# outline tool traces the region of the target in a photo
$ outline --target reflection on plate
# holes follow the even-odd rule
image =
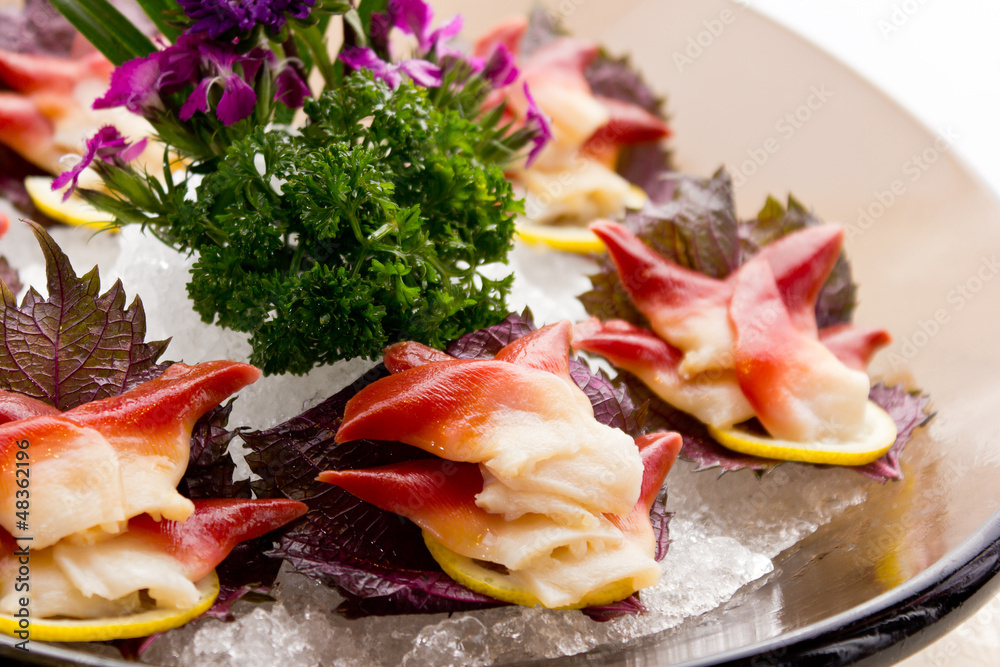
[[[825,220],[843,223],[861,299],[856,321],[889,328],[897,342],[875,360],[872,376],[892,382],[913,382],[931,394],[938,417],[907,447],[904,482],[869,487],[867,501],[849,508],[774,560],[775,571],[743,588],[727,605],[632,646],[600,650],[594,661],[604,664],[709,664],[727,659],[789,661],[807,651],[831,656],[829,665],[885,648],[887,657],[900,658],[972,611],[974,603],[952,613],[955,603],[972,595],[997,570],[997,556],[986,548],[1000,537],[1000,486],[995,483],[1000,463],[994,424],[1000,357],[994,351],[1000,306],[1000,225],[1000,204],[951,155],[947,136],[936,137],[852,73],[811,46],[738,4],[726,1],[626,0],[614,3],[563,0],[551,3],[573,32],[595,37],[614,53],[631,52],[653,86],[668,95],[678,166],[685,171],[707,176],[724,162],[735,176],[738,208],[744,217],[756,213],[768,193],[783,197],[791,191]],[[447,0],[434,3],[439,17],[462,11],[470,36],[499,18],[527,9],[529,2],[475,3]],[[872,625],[902,611],[927,611],[901,628]],[[768,497],[753,493],[755,481],[741,478],[757,516],[766,515]],[[904,647],[890,645],[950,612],[947,618]],[[537,256],[521,250],[515,260],[529,265]]]

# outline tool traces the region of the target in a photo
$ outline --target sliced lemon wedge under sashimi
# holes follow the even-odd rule
[[[481,562],[461,555],[451,550],[426,531],[422,531],[425,543],[431,555],[450,578],[473,591],[501,601],[528,607],[542,605],[541,601],[532,593],[517,585],[512,576],[501,566]],[[588,594],[577,603],[559,609],[576,609],[609,604],[628,598],[635,590],[631,578],[613,583]]]
[[[709,427],[710,434],[726,448],[746,454],[765,458],[819,464],[850,466],[866,465],[882,457],[893,445],[897,436],[897,427],[892,417],[876,404],[869,401],[866,407],[863,427],[858,438],[849,442],[824,442],[802,443],[763,436],[735,427],[723,429]]]
[[[45,176],[33,176],[25,178],[25,187],[33,203],[40,211],[54,220],[71,225],[105,228],[112,222],[112,216],[105,212],[98,210],[81,197],[74,193],[64,203],[62,191],[52,190],[53,178]]]
[[[214,603],[219,593],[219,579],[213,571],[195,584],[200,594],[198,602],[189,608],[179,609],[156,608],[123,616],[86,619],[60,618],[29,619],[27,630],[32,640],[56,642],[76,642],[103,641],[143,637],[179,627],[206,612]],[[5,614],[0,616],[0,632],[14,636],[16,632],[22,632],[26,629],[20,625],[20,619]]]
[[[584,254],[605,252],[605,247],[595,234],[585,227],[567,226],[542,225],[519,221],[516,226],[516,232],[519,238],[525,242],[533,244],[544,244],[556,249]]]

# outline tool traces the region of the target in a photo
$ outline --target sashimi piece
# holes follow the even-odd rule
[[[62,413],[30,417],[0,425],[0,524],[16,536],[29,535],[34,538],[33,546],[40,549],[72,534],[77,541],[89,542],[120,531],[128,518],[145,512],[157,518],[184,520],[193,512],[193,503],[176,492],[176,486],[185,471],[189,457],[191,429],[199,417],[230,394],[259,378],[260,371],[246,364],[224,361],[193,365],[174,364],[163,375],[117,397],[93,401]],[[19,528],[16,513],[17,492],[22,479],[28,475],[30,468],[31,512],[27,527]]]
[[[134,537],[140,537],[181,562],[188,577],[194,581],[205,576],[228,556],[236,544],[257,538],[291,522],[305,514],[308,508],[304,503],[289,499],[250,499],[229,498],[194,500],[195,510],[189,519],[183,522],[171,521],[155,521],[148,515],[139,515],[128,522],[128,533]]]
[[[763,259],[755,259],[743,266],[735,277],[730,313],[735,331],[735,370],[740,387],[754,409],[756,415],[769,434],[777,438],[798,442],[844,441],[853,437],[863,425],[870,387],[866,373],[846,367],[818,340],[797,329],[783,302],[768,262]]]
[[[891,342],[891,336],[886,330],[861,327],[846,324],[833,326],[822,329],[818,332],[819,340],[843,363],[850,368],[865,372],[872,357],[877,351]]]
[[[583,412],[593,415],[593,408],[589,400],[573,379],[570,372],[568,352],[573,332],[573,326],[567,319],[546,326],[513,341],[500,350],[493,358],[497,361],[504,361],[522,366],[548,372],[560,378],[571,388],[579,403]]]
[[[650,510],[661,490],[666,477],[679,455],[683,442],[679,432],[657,432],[642,436],[635,441],[643,461],[643,479],[639,497],[632,512],[628,516],[604,515],[607,519],[625,534],[636,538],[649,549],[655,550],[655,539],[649,517]]]
[[[492,506],[516,502],[516,495],[528,491],[554,495],[554,503],[567,498],[593,512],[627,513],[631,508],[641,479],[641,463],[630,437],[594,420],[592,406],[563,368],[558,375],[531,366],[553,367],[553,350],[558,347],[564,357],[568,355],[568,329],[563,325],[536,330],[498,353],[496,360],[447,360],[417,367],[386,377],[362,389],[346,404],[344,420],[336,436],[338,443],[360,439],[400,441],[453,461],[481,463],[493,478],[484,502]],[[584,473],[590,481],[586,492],[565,483],[566,479]]]
[[[26,94],[41,91],[71,93],[81,80],[89,78],[109,79],[114,66],[102,55],[95,52],[80,58],[63,58],[52,56],[13,52],[0,49],[0,80],[15,91]]]
[[[36,417],[10,422],[0,426],[0,524],[16,537],[32,536],[32,547],[42,549],[73,533],[94,529],[115,534],[125,525],[127,502],[122,482],[118,455],[102,434],[93,429],[76,425],[57,415]],[[18,519],[17,490],[30,487],[30,513]]]
[[[603,96],[594,97],[606,109],[609,115],[608,121],[593,134],[584,145],[584,150],[601,143],[607,143],[619,145],[653,142],[671,136],[670,128],[660,117],[631,102]]]
[[[155,521],[146,514],[131,518],[126,533],[90,546],[61,541],[52,548],[54,561],[76,589],[85,595],[114,600],[145,590],[162,607],[186,608],[196,603],[200,595],[194,583],[211,572],[241,542],[259,537],[302,516],[308,509],[304,503],[287,499],[214,499],[196,501],[194,514],[186,521]]]
[[[0,143],[5,144],[31,162],[41,168],[54,173],[61,169],[60,160],[65,151],[54,143],[55,128],[53,122],[44,115],[32,99],[14,93],[0,92]]]
[[[764,246],[756,256],[765,260],[770,266],[783,301],[796,327],[801,331],[815,335],[817,328],[815,316],[816,302],[821,290],[841,253],[844,234],[843,229],[834,225],[820,225],[800,230]]]
[[[444,352],[414,341],[403,341],[387,347],[383,352],[383,362],[390,373],[397,373],[431,363],[441,361],[455,360],[451,356]]]
[[[363,470],[324,471],[317,479],[337,486],[367,502],[410,519],[456,553],[472,558],[501,564],[512,569],[524,568],[533,560],[560,548],[585,549],[588,542],[622,542],[622,534],[606,521],[598,522],[593,528],[583,529],[564,526],[543,515],[527,515],[509,522],[501,515],[488,513],[476,504],[476,496],[482,489],[483,480],[477,465],[458,464],[437,459],[428,459]]]
[[[191,503],[176,492],[176,487],[187,468],[192,427],[202,415],[232,394],[257,380],[261,373],[254,366],[230,361],[211,361],[192,366],[173,364],[159,377],[118,396],[90,402],[63,413],[62,418],[79,426],[91,428],[101,433],[118,454],[126,502],[126,517],[148,512],[155,518],[185,520],[193,509]]]
[[[561,163],[550,169],[548,165],[536,164],[534,168],[518,172],[518,177],[527,190],[526,210],[533,221],[539,224],[558,224],[592,220],[596,218],[619,217],[625,214],[627,205],[642,205],[637,199],[632,185],[610,167],[596,159],[571,158],[570,169]]]
[[[460,555],[506,566],[508,582],[534,594],[546,606],[557,607],[576,603],[589,593],[619,581],[631,580],[634,590],[652,585],[659,579],[659,569],[652,557],[655,547],[649,516],[649,509],[680,449],[680,435],[659,433],[646,436],[639,441],[644,468],[640,495],[628,516],[604,515],[585,527],[568,527],[538,514],[527,514],[511,521],[483,510],[478,503],[478,493],[484,484],[476,465],[425,460],[365,470],[323,472],[318,479],[336,485],[377,506],[410,518],[447,548]]]
[[[690,377],[705,371],[732,367],[732,333],[726,309],[733,290],[729,284],[682,267],[660,256],[620,224],[602,219],[589,227],[605,244],[616,266],[623,286],[638,309],[647,317],[653,330],[665,340],[685,353],[677,369],[683,377]]]
[[[488,31],[478,38],[472,51],[474,56],[484,58],[488,57],[498,45],[502,44],[515,56],[520,53],[520,43],[528,24],[527,18],[520,16],[516,16],[496,24]]]
[[[652,332],[635,326],[621,320],[602,322],[596,318],[576,324],[573,341],[573,347],[597,354],[607,359],[614,365],[636,376],[657,395],[669,404],[694,416],[704,423],[720,428],[726,428],[751,418],[755,411],[743,394],[732,369],[717,369],[688,378],[683,376],[679,369],[684,354]]]
[[[18,591],[16,581],[20,564],[17,557],[0,558],[0,582],[3,582],[0,598],[0,614],[12,615],[22,609],[21,598],[30,600],[29,606],[31,618],[46,618],[56,616],[76,618],[101,618],[124,616],[137,610],[143,605],[138,590],[113,601],[102,597],[84,595],[63,572],[54,561],[52,548],[38,550],[32,546],[27,564],[29,571],[26,588]]]
[[[0,390],[0,424],[42,415],[54,415],[62,413],[57,408],[41,401],[21,394]]]
[[[614,222],[602,220],[592,224],[591,228],[606,245],[618,271],[623,286],[638,309],[648,318],[653,331],[685,353],[678,370],[686,378],[708,370],[732,368],[732,331],[727,312],[733,283],[742,270],[738,269],[726,280],[718,280],[684,268],[660,256],[626,228]],[[781,297],[796,328],[815,338],[817,331],[815,312],[816,300],[841,252],[843,229],[832,225],[822,225],[797,231],[763,247],[755,258],[767,263],[771,269]]]

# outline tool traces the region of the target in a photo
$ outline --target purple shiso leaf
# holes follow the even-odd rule
[[[494,357],[500,350],[511,342],[535,330],[532,314],[529,309],[525,309],[521,314],[511,313],[499,324],[474,332],[465,335],[451,342],[446,348],[446,353],[457,358],[468,359],[489,359]]]
[[[925,425],[933,418],[933,413],[927,412],[931,397],[917,392],[912,392],[899,385],[890,387],[880,383],[872,387],[869,398],[885,410],[893,419],[897,426],[897,438],[889,452],[883,457],[869,465],[858,468],[859,473],[879,481],[897,480],[903,477],[899,462],[899,458],[904,448],[911,438],[915,429]]]
[[[249,483],[246,479],[234,483],[235,463],[228,453],[229,445],[238,432],[227,429],[228,421],[232,409],[233,399],[225,404],[215,407],[199,419],[192,432],[190,457],[187,469],[178,489],[181,494],[188,498],[197,499],[219,498],[224,497],[251,498]]]
[[[12,293],[17,294],[23,288],[17,270],[10,266],[6,258],[0,255],[0,281],[6,284],[9,289]]]
[[[595,622],[607,622],[621,617],[643,613],[649,611],[641,604],[638,594],[633,593],[630,597],[620,601],[606,605],[587,608],[580,610]]]
[[[420,530],[414,523],[362,501],[339,488],[314,480],[322,470],[368,468],[431,456],[421,450],[398,443],[362,441],[338,444],[333,440],[349,399],[364,387],[388,374],[380,365],[348,387],[307,412],[267,431],[241,434],[251,452],[245,459],[260,479],[251,483],[257,497],[291,497],[309,504],[310,512],[282,532],[272,556],[288,559],[297,571],[338,587],[348,600],[337,611],[347,615],[460,611],[504,604],[469,590],[447,577],[426,550]],[[624,388],[613,387],[604,375],[594,375],[583,363],[573,362],[572,375],[590,397],[601,420],[620,423],[639,431],[642,419]],[[449,355],[468,359],[491,359],[503,346],[535,329],[529,311],[521,315],[512,314],[496,326],[463,336],[448,347]],[[669,516],[664,510],[665,493],[650,512],[658,539],[657,557],[662,556],[667,544],[665,529]]]
[[[77,276],[66,255],[44,229],[34,223],[29,223],[39,243],[46,261],[48,298],[44,299],[31,287],[18,306],[14,293],[2,286],[0,330],[4,344],[0,346],[0,388],[36,398],[64,410],[98,399],[120,394],[138,378],[150,373],[158,374],[157,361],[169,341],[144,342],[146,324],[141,301],[136,297],[128,307],[121,283],[117,281],[105,294],[100,294],[100,279],[96,268],[81,277]]]

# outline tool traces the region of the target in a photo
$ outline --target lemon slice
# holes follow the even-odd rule
[[[518,586],[516,580],[503,567],[465,557],[451,550],[426,531],[422,531],[425,543],[432,556],[449,577],[473,591],[501,601],[524,606],[535,606],[542,605],[541,601],[532,593]],[[558,609],[573,609],[610,604],[627,598],[635,591],[631,578],[612,583],[596,591],[590,593],[577,603]]]
[[[93,207],[81,197],[74,193],[67,201],[62,202],[63,192],[52,190],[53,178],[44,176],[33,176],[25,178],[25,187],[34,205],[46,215],[55,220],[70,225],[105,228],[112,222],[112,216]]]
[[[585,227],[567,226],[541,225],[520,221],[516,225],[516,233],[521,240],[533,244],[545,244],[555,249],[584,254],[605,252],[605,247],[595,234]]]
[[[870,400],[866,407],[862,434],[855,440],[848,442],[823,442],[803,443],[762,436],[737,428],[720,429],[709,427],[710,434],[726,448],[746,454],[767,458],[810,463],[849,466],[858,466],[870,463],[882,457],[893,445],[897,436],[897,427],[891,416]]]
[[[53,618],[31,619],[27,629],[32,640],[57,642],[77,642],[100,641],[143,637],[178,627],[201,615],[211,607],[219,593],[219,579],[213,571],[195,584],[200,594],[199,600],[194,606],[184,609],[153,609],[124,616],[88,619]],[[24,630],[19,624],[19,619],[5,614],[0,616],[0,632],[14,636],[15,632]]]

